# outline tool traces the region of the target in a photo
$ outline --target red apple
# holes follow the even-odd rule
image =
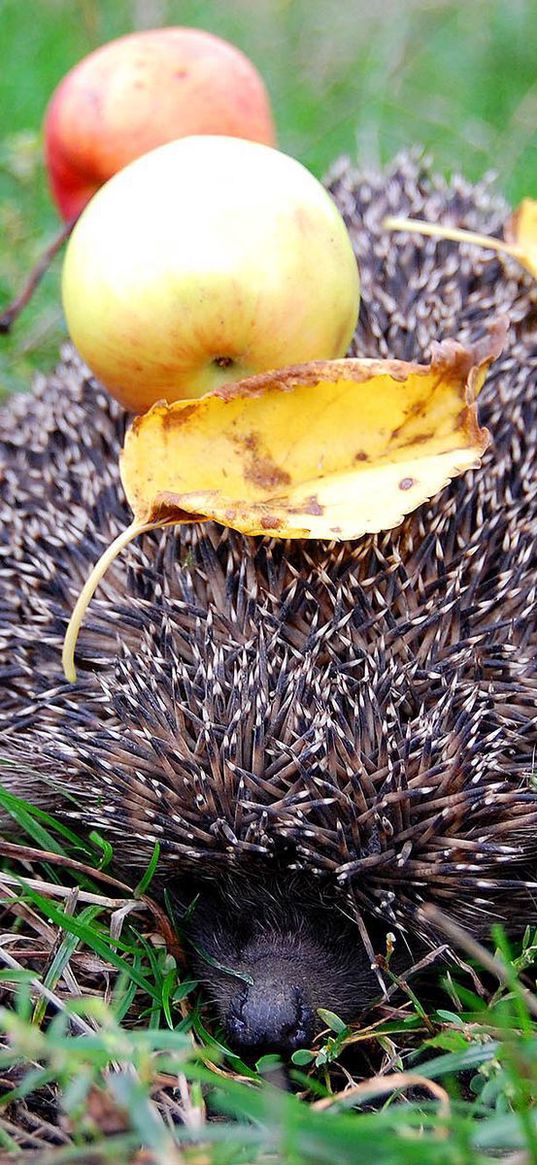
[[[262,79],[249,59],[233,45],[205,31],[183,27],[167,27],[134,33],[107,43],[79,62],[62,80],[52,96],[45,118],[45,148],[51,191],[63,218],[74,219],[101,185],[131,161],[168,141],[195,134],[215,134],[242,138],[273,145],[275,138],[269,99]]]

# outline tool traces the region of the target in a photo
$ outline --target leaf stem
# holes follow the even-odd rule
[[[153,522],[143,523],[138,520],[134,519],[132,523],[114,539],[95,564],[79,595],[69,621],[64,641],[62,653],[62,665],[66,679],[71,683],[76,682],[77,675],[74,660],[75,650],[79,632],[86,610],[102,578],[113,561],[125,547],[138,535],[156,528],[166,523]]]
[[[477,245],[484,248],[509,254],[516,258],[520,257],[518,248],[507,243],[503,240],[453,227],[445,226],[438,223],[429,223],[421,220],[409,219],[393,216],[388,216],[382,222],[383,229],[395,231],[404,231],[459,242]]]

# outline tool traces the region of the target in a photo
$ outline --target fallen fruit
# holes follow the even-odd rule
[[[222,134],[273,144],[275,139],[269,100],[263,81],[249,59],[237,47],[205,31],[192,28],[168,27],[132,33],[103,45],[79,62],[61,81],[49,102],[44,125],[46,160],[52,194],[65,220],[75,218],[98,188],[132,160],[166,142],[192,134]]]
[[[201,395],[225,383],[288,364],[344,356],[353,335],[359,303],[359,280],[357,264],[343,219],[324,187],[297,160],[264,145],[220,136],[197,136],[170,143],[142,157],[116,175],[97,193],[79,219],[69,242],[63,272],[63,300],[70,335],[81,354],[101,382],[132,412],[145,412],[156,400],[172,401]]]

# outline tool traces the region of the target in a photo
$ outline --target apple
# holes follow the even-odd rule
[[[355,326],[359,303],[358,268],[346,227],[334,202],[318,180],[296,160],[266,145],[223,136],[194,136],[169,143],[141,157],[114,176],[91,200],[74,228],[65,257],[62,285],[64,307],[69,333],[84,359],[101,382],[132,412],[144,412],[158,399],[170,401],[203,395],[224,383],[286,365],[345,356]]]
[[[49,102],[44,125],[46,163],[53,197],[66,222],[74,218],[100,186],[132,160],[166,142],[192,134],[224,134],[274,145],[274,129],[268,96],[263,81],[249,59],[233,45],[205,31],[184,27],[166,27],[133,33],[107,43],[83,59],[61,81]]]

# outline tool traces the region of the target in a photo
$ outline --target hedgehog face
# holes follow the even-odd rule
[[[335,1012],[345,1023],[354,1020],[379,992],[379,984],[354,921],[346,915],[343,902],[326,889],[312,887],[307,879],[268,867],[253,869],[214,883],[187,878],[175,885],[173,892],[178,918],[186,905],[189,919],[184,935],[192,946],[192,966],[212,1001],[230,1044],[249,1058],[274,1050],[287,1056],[297,1048],[311,1044],[314,1035],[323,1025],[317,1013],[319,1007]],[[379,950],[383,949],[380,928],[375,927]],[[189,909],[194,894],[195,905]]]

